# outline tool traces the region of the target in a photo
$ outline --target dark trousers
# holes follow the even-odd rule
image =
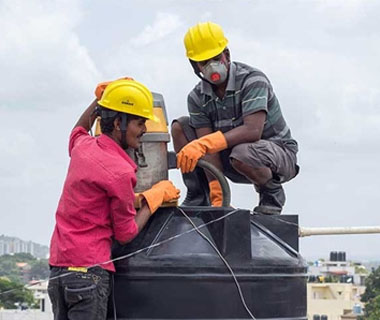
[[[67,268],[59,267],[52,267],[48,287],[48,292],[52,305],[54,316],[54,320],[105,320],[107,315],[107,304],[110,291],[110,273],[99,267],[92,268],[85,272],[68,271]]]

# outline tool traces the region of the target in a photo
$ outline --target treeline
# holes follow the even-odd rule
[[[24,287],[33,280],[47,279],[49,275],[49,268],[47,259],[38,259],[27,253],[19,253],[12,255],[6,255],[0,256],[0,307],[8,309],[14,309],[22,306],[35,307],[35,303],[32,292]]]
[[[361,301],[365,303],[364,312],[364,316],[357,317],[360,320],[380,320],[380,267],[376,268],[378,269],[373,269],[371,273],[367,278],[365,283],[366,287],[365,293],[361,296]]]
[[[47,259],[38,259],[28,253],[20,253],[12,255],[6,255],[0,256],[0,277],[5,277],[14,282],[27,283],[32,280],[37,280],[44,279],[48,278],[49,274],[49,268]]]

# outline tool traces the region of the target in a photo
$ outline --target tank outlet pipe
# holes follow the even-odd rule
[[[330,235],[363,234],[371,234],[380,233],[380,226],[365,226],[361,227],[322,227],[318,228],[310,227],[300,227],[299,230],[299,237],[302,237],[318,235]]]

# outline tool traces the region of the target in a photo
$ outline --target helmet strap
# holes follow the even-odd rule
[[[198,63],[194,61],[190,59],[189,58],[190,63],[193,68],[194,72],[201,80],[206,82],[213,86],[215,86],[214,84],[205,78],[201,75],[201,72],[197,64]]]
[[[197,64],[198,63],[194,61],[190,59],[189,58],[190,63],[193,68],[194,72],[201,80],[206,82],[210,84],[213,88],[217,87],[217,85],[216,85],[202,76],[201,73],[201,72]],[[228,82],[229,74],[230,73],[228,73],[226,82],[227,80]]]
[[[128,147],[126,139],[127,125],[127,114],[125,113],[121,113],[121,124],[120,128],[121,130],[121,145],[124,150],[126,150]]]

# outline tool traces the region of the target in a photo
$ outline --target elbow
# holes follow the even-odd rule
[[[119,233],[115,235],[115,239],[119,244],[124,245],[129,243],[136,237],[139,232],[139,231],[136,224],[134,227],[128,230],[128,232],[119,232]]]
[[[137,235],[136,233],[135,235],[134,235],[131,237],[116,239],[115,240],[121,245],[125,245],[131,242]]]
[[[254,142],[259,141],[262,137],[263,128],[251,128],[250,133],[250,142]]]
[[[247,143],[251,143],[256,142],[260,140],[262,136],[262,132],[258,130],[251,130],[251,132],[247,133],[245,136],[244,142]]]
[[[241,143],[252,143],[257,141],[261,139],[263,130],[264,129],[256,126],[248,125],[246,125],[246,124],[241,127],[240,136]]]
[[[127,244],[128,242],[129,244],[129,241],[125,241],[117,240],[118,244],[122,245],[123,246]]]
[[[117,242],[121,245],[125,245],[132,241],[134,239],[130,239],[128,240],[117,240]]]
[[[260,135],[256,135],[252,137],[251,142],[256,142],[260,140],[261,138],[261,133]]]

